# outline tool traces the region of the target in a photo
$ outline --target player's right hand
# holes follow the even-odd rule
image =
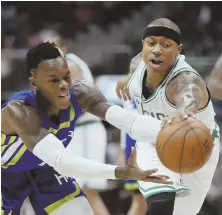
[[[117,93],[118,98],[123,99],[126,101],[128,100],[132,100],[131,99],[130,95],[129,90],[127,87],[129,81],[129,77],[128,76],[121,79],[117,82],[116,91],[116,95]]]
[[[184,110],[185,109],[180,110],[182,109],[178,109],[176,110],[172,113],[164,118],[161,123],[161,126],[162,128],[171,124],[174,120],[179,119],[184,120],[188,120],[190,121],[195,119],[196,117],[196,116],[193,112]]]
[[[130,156],[128,160],[127,166],[126,168],[118,167],[116,169],[116,178],[124,179],[137,180],[149,182],[159,183],[166,184],[173,184],[173,182],[168,180],[169,178],[168,176],[162,175],[152,175],[158,171],[158,169],[153,169],[144,171],[139,168],[136,163],[136,150],[133,148]]]

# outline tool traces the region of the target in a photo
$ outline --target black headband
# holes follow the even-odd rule
[[[152,26],[150,27],[146,27],[148,28],[144,29],[143,35],[143,39],[147,38],[145,37],[156,36],[163,36],[169,39],[174,40],[179,46],[180,42],[180,37],[181,37],[179,33],[172,29],[164,26]]]

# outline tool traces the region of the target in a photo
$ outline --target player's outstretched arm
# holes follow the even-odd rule
[[[95,115],[107,121],[114,126],[120,129],[125,131],[127,133],[133,138],[137,140],[144,141],[154,142],[161,128],[161,121],[158,120],[152,117],[147,115],[145,116],[134,113],[130,111],[125,110],[119,106],[113,104],[108,102],[104,96],[94,85],[90,85],[84,81],[74,81],[73,84],[75,91],[76,96],[79,104],[83,110]]]
[[[185,119],[189,117],[195,117],[196,113],[197,113],[198,109],[204,108],[207,104],[209,99],[209,95],[205,84],[203,80],[197,75],[192,72],[183,72],[177,76],[169,82],[166,88],[166,96],[168,100],[171,104],[175,105],[176,109],[176,111],[169,116],[164,119],[163,124],[170,124],[175,118],[179,116]]]
[[[16,134],[20,136],[23,141],[28,149],[33,152],[36,156],[48,164],[53,167],[60,173],[67,176],[83,178],[88,178],[121,179],[133,179],[137,180],[150,181],[162,183],[169,183],[166,176],[151,176],[158,170],[151,170],[143,171],[136,167],[132,162],[126,167],[119,167],[112,165],[105,164],[73,155],[73,153],[63,146],[62,142],[55,136],[51,134],[45,129],[41,127],[41,119],[35,109],[29,106],[26,106],[23,102],[19,101],[10,101],[6,107],[2,109],[2,122],[8,122],[2,124],[2,132],[8,135]],[[131,160],[135,161],[135,154],[132,154]]]

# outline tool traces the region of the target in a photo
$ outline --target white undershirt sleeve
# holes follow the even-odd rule
[[[148,142],[152,142],[156,141],[157,136],[161,128],[161,121],[147,115],[140,115],[134,112],[132,112],[125,110],[119,106],[117,105],[113,105],[107,110],[105,118],[107,122],[120,129],[120,130],[124,130],[127,133],[134,139],[140,141]]]
[[[92,160],[77,156],[75,156],[73,152],[64,147],[62,143],[54,134],[49,134],[36,144],[33,150],[33,154],[51,166],[57,171],[61,174],[72,177],[84,178],[88,179],[89,178],[112,179],[116,179],[115,174],[115,170],[117,166],[106,164],[100,163]]]

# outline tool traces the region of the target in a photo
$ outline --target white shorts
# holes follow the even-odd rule
[[[100,162],[105,163],[105,159],[107,146],[107,133],[105,128],[101,121],[95,121],[95,122],[75,127],[74,135],[68,147],[72,150],[74,154],[90,159]],[[81,188],[85,185],[92,189],[107,189],[107,180],[101,179],[90,179],[86,180],[75,178]]]
[[[153,144],[142,142],[137,142],[136,146],[137,154],[137,163],[140,168],[144,170],[155,168],[158,168],[159,170],[157,174],[163,174],[168,175],[173,182],[176,182],[172,185],[168,185],[146,182],[139,181],[140,190],[144,197],[147,198],[152,195],[164,192],[176,192],[176,197],[174,211],[173,215],[195,215],[199,212],[201,208],[207,193],[209,191],[215,170],[218,162],[219,156],[219,150],[220,144],[219,139],[215,139],[214,143],[215,143],[213,151],[211,157],[206,165],[202,168],[194,173],[181,175],[182,174],[175,173],[163,166],[158,157],[155,148],[155,144]]]

